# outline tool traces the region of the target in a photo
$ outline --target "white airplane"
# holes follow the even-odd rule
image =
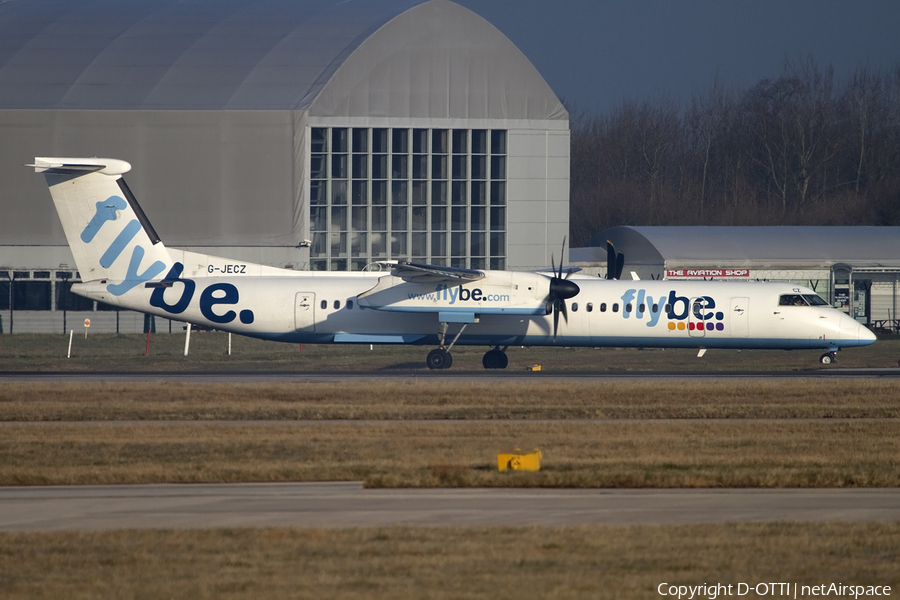
[[[450,368],[454,344],[490,346],[483,359],[484,368],[506,368],[508,346],[556,346],[698,348],[764,349],[824,349],[820,362],[830,365],[838,349],[872,344],[876,337],[853,318],[827,304],[812,290],[790,283],[711,281],[628,281],[564,274],[562,264],[551,273],[478,270],[442,267],[397,261],[381,263],[382,271],[346,272],[299,272],[165,247],[122,178],[131,164],[114,158],[37,158],[32,166],[45,177],[83,282],[72,286],[72,291],[87,298],[122,308],[262,339],[302,343],[413,344],[438,346],[427,354],[426,365],[432,369]],[[621,275],[623,258],[610,250],[610,274]]]

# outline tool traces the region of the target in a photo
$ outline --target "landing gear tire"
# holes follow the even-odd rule
[[[498,349],[492,349],[484,354],[482,363],[485,369],[505,369],[508,365],[508,357],[504,352]]]
[[[820,356],[820,363],[824,365],[828,365],[833,364],[837,360],[834,352],[826,352]]]
[[[452,363],[452,355],[444,349],[438,348],[428,353],[426,360],[427,365],[431,370],[440,369],[447,369],[451,367]]]

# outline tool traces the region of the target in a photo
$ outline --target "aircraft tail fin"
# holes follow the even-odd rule
[[[120,296],[135,287],[166,273],[171,266],[173,260],[121,176],[132,168],[126,161],[100,158],[61,158],[37,157],[32,167],[44,175],[77,266],[83,281],[108,280],[107,289],[113,296]]]

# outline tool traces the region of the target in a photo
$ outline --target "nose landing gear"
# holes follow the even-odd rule
[[[819,360],[821,364],[825,365],[829,365],[837,362],[836,354],[835,351],[830,351],[821,355]]]

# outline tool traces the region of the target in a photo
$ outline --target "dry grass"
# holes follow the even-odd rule
[[[368,345],[302,345],[267,342],[233,335],[233,355],[227,356],[227,335],[216,331],[192,334],[190,356],[183,357],[184,334],[152,336],[150,356],[145,356],[146,336],[138,334],[121,335],[91,334],[87,340],[75,335],[71,360],[66,358],[68,335],[0,335],[0,371],[165,371],[169,370],[204,371],[328,371],[427,370],[425,364],[426,346],[377,346],[371,351]],[[817,362],[821,351],[801,351],[757,350],[753,351],[711,350],[702,358],[696,358],[696,350],[661,350],[562,348],[512,348],[508,352],[511,370],[519,370],[536,363],[551,371],[667,370],[680,371],[721,370],[730,371],[762,370],[791,371],[824,368]],[[900,337],[888,335],[869,347],[850,349],[839,354],[839,367],[896,367],[900,352]],[[453,371],[482,370],[481,359],[486,348],[456,346],[453,351]]]
[[[655,487],[892,487],[900,485],[900,420],[771,422],[743,421],[496,421],[440,422],[404,421],[243,422],[59,423],[4,424],[0,430],[0,485],[363,480],[370,486],[404,486]],[[541,472],[496,472],[496,453],[539,447],[544,455]]]
[[[235,384],[107,383],[5,383],[0,389],[0,421],[184,420],[411,419],[523,419],[796,418],[900,418],[897,385],[893,380],[861,379],[794,379],[789,381],[758,379],[728,381],[700,380],[598,381],[512,381],[475,383],[428,379],[403,381],[383,380],[335,382]]]
[[[832,583],[899,586],[900,524],[888,524],[743,524],[688,526],[590,526],[563,528],[517,527],[354,529],[350,530],[290,529],[190,531],[121,531],[102,533],[0,534],[0,586],[4,598],[138,598],[150,600],[161,598],[489,598],[501,599],[610,597],[643,599],[657,597],[658,584],[686,585],[785,582],[813,585]]]

